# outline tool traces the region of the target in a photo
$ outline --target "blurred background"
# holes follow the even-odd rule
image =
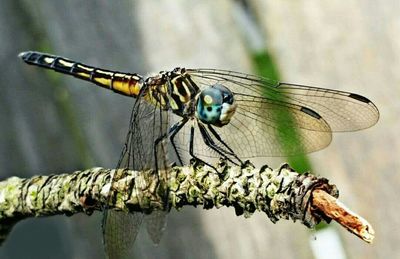
[[[360,0],[338,1],[283,0],[279,1],[258,0],[238,1],[169,1],[165,0],[137,1],[76,0],[56,1],[1,0],[0,17],[0,179],[11,176],[28,177],[37,174],[70,172],[96,166],[114,168],[124,141],[133,100],[70,77],[27,66],[16,56],[23,50],[45,51],[103,68],[144,74],[172,69],[177,66],[220,68],[267,76],[287,82],[325,87],[359,93],[371,99],[380,108],[381,118],[377,125],[361,132],[336,134],[331,145],[324,150],[310,155],[301,162],[275,158],[260,162],[275,168],[287,160],[300,171],[312,168],[312,173],[329,178],[340,189],[340,199],[352,209],[367,219],[375,227],[376,239],[372,245],[366,244],[333,223],[321,232],[309,229],[297,222],[283,221],[273,224],[262,213],[256,213],[249,219],[236,217],[233,209],[206,210],[189,208],[170,214],[166,232],[159,246],[154,247],[143,230],[134,246],[138,258],[400,258],[400,219],[398,215],[400,191],[400,137],[400,101],[400,3],[395,0],[384,1]],[[104,258],[101,234],[101,212],[89,217],[85,215],[63,216],[25,220],[15,226],[8,239],[0,249],[0,258]]]

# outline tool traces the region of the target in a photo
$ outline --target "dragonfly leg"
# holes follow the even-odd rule
[[[183,119],[177,123],[173,125],[170,129],[170,136],[169,134],[170,141],[174,149],[175,153],[176,154],[180,164],[183,165],[183,164],[182,160],[178,151],[175,143],[174,138],[176,135],[182,128],[186,123],[188,120],[189,119],[185,118]]]
[[[197,124],[199,125],[200,133],[202,134],[203,140],[205,144],[216,152],[220,155],[225,159],[236,165],[239,165],[226,155],[228,154],[227,153],[231,155],[230,153],[218,146],[216,144],[207,131],[207,129],[201,124]]]
[[[239,164],[243,164],[243,162],[235,153],[229,146],[229,145],[224,142],[220,136],[216,131],[211,125],[208,125],[208,128],[209,130],[219,142],[223,144],[230,152],[226,152],[228,153],[235,158],[241,163]]]
[[[213,166],[199,158],[195,155],[193,151],[194,137],[194,126],[193,124],[191,125],[190,138],[189,149],[189,153],[194,159],[203,163],[209,166],[215,170],[216,171],[218,170]]]
[[[154,143],[154,155],[156,159],[157,157],[157,148],[160,142],[161,143],[165,138],[169,137],[172,145],[177,156],[179,163],[183,164],[182,160],[180,156],[175,143],[174,140],[175,135],[179,132],[189,119],[185,118],[171,126],[168,132],[157,138]]]

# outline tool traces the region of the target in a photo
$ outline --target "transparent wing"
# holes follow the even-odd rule
[[[170,114],[168,111],[158,108],[156,104],[150,121],[145,123],[141,122],[143,132],[148,132],[150,128],[154,133],[146,135],[154,137],[151,138],[145,138],[146,144],[150,143],[152,147],[148,146],[149,149],[156,148],[157,152],[156,156],[151,155],[153,168],[157,161],[158,178],[165,183],[169,181],[168,169],[171,165],[168,149],[169,151],[169,138],[163,138],[162,142],[161,142],[154,147],[155,140],[167,135],[171,124],[170,118]],[[164,188],[164,210],[157,210],[145,215],[146,230],[154,244],[159,244],[160,241],[166,227],[166,221],[169,210],[168,196],[169,190]]]
[[[131,258],[133,254],[133,244],[136,238],[140,228],[143,218],[143,214],[139,213],[130,214],[125,212],[119,211],[105,210],[104,215],[103,232],[104,242],[108,258]]]
[[[193,79],[203,87],[207,85],[218,83],[226,84],[240,101],[236,96],[241,95],[245,95],[262,98],[267,102],[270,100],[279,102],[283,105],[292,104],[312,110],[319,114],[330,125],[332,132],[354,131],[367,128],[375,124],[379,118],[379,112],[376,106],[367,98],[353,93],[342,91],[294,84],[282,83],[269,79],[241,73],[237,72],[222,70],[203,69],[191,70],[187,70]],[[311,130],[320,130],[312,128],[308,125],[299,125]]]
[[[236,112],[228,125],[215,129],[221,137],[234,151],[241,158],[289,155],[312,152],[324,148],[332,141],[332,131],[353,131],[369,127],[375,124],[379,117],[379,113],[375,105],[368,99],[359,95],[346,92],[314,87],[282,83],[259,77],[231,71],[204,69],[188,69],[187,73],[200,89],[217,83],[222,84],[229,88],[233,93],[238,106]],[[195,137],[194,142],[195,152],[201,156],[214,157],[219,155],[205,146],[201,138]],[[190,136],[190,127],[186,126],[180,137],[186,144]],[[184,150],[188,149],[187,144],[179,147]]]
[[[154,244],[159,244],[161,240],[161,238],[166,226],[166,222],[168,211],[166,210],[162,210],[164,211],[153,211],[151,214],[145,215],[146,229],[150,237]]]
[[[140,97],[135,103],[132,112],[130,120],[129,130],[124,148],[119,162],[117,168],[126,168],[134,170],[146,170],[157,166],[158,172],[164,172],[159,175],[159,179],[167,180],[168,175],[165,172],[168,164],[166,159],[166,150],[163,143],[157,146],[157,153],[154,152],[155,144],[155,140],[167,132],[168,126],[168,113],[155,106],[147,103]],[[133,258],[133,245],[139,231],[143,219],[149,217],[139,212],[131,214],[124,212],[106,210],[104,215],[103,234],[106,251],[110,258]],[[161,238],[164,229],[166,213],[155,213],[150,217],[152,221],[146,220],[148,225],[153,224],[147,228],[151,238],[158,242]],[[117,179],[112,179],[113,184]],[[167,189],[165,195],[167,197]]]

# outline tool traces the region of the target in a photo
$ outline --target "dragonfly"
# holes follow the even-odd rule
[[[242,164],[243,160],[258,157],[287,156],[313,152],[327,147],[332,142],[332,132],[344,132],[361,130],[373,126],[379,120],[379,111],[372,101],[365,97],[355,93],[303,85],[286,83],[244,73],[217,69],[192,69],[180,67],[145,77],[135,73],[127,73],[97,68],[59,56],[33,51],[19,53],[22,60],[29,64],[49,69],[85,80],[123,95],[135,98],[129,124],[129,129],[117,168],[131,168],[137,170],[155,168],[158,175],[164,181],[168,180],[167,170],[172,161],[182,164],[193,158],[211,164],[212,159],[222,158],[234,164]],[[110,258],[125,257],[130,254],[140,226],[144,218],[150,237],[155,243],[159,242],[165,225],[165,219],[168,209],[168,190],[165,190],[166,205],[164,211],[155,211],[145,217],[140,213],[129,214],[110,210],[104,212],[103,233],[106,250]],[[285,139],[292,140],[283,145]],[[291,137],[295,132],[296,138]]]

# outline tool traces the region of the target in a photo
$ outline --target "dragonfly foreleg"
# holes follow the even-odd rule
[[[219,142],[223,144],[229,151],[230,152],[225,152],[237,159],[240,163],[241,164],[243,164],[243,162],[235,153],[229,146],[229,145],[224,142],[216,130],[210,125],[208,125],[208,128],[209,130]]]
[[[228,152],[217,145],[214,141],[209,134],[207,130],[203,125],[199,123],[199,127],[203,140],[205,144],[206,145],[223,157],[225,159],[236,165],[239,165],[231,159],[227,154],[231,155],[230,152]]]

